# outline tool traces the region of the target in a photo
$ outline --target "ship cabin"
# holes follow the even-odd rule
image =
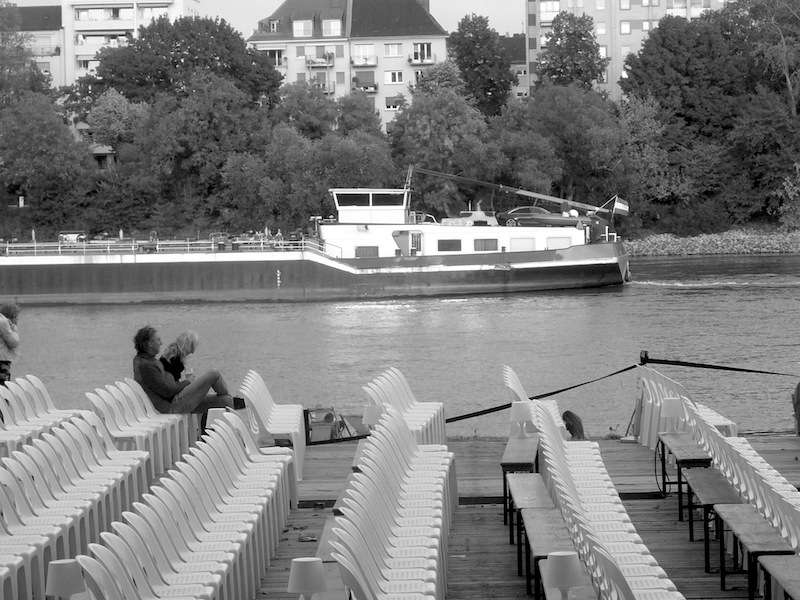
[[[419,256],[449,256],[456,255],[557,250],[589,243],[589,230],[583,227],[501,227],[493,217],[481,211],[467,211],[458,218],[444,219],[438,224],[432,216],[410,210],[410,189],[335,188],[330,190],[339,218],[334,222],[326,220],[320,223],[320,233],[326,253],[337,258],[377,258]]]

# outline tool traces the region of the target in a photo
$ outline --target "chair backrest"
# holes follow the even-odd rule
[[[76,559],[81,568],[86,586],[92,597],[98,600],[127,600],[122,594],[111,572],[99,561],[89,556],[83,555],[77,555]]]
[[[528,401],[529,398],[518,376],[512,367],[508,365],[504,365],[502,369],[503,373],[503,380],[506,387],[512,392],[515,397],[514,399],[520,401]]]
[[[115,553],[110,549],[103,545],[95,543],[90,543],[88,547],[90,551],[94,556],[109,572],[122,593],[122,596],[128,600],[139,600],[144,598],[135,585],[131,576]]]
[[[165,583],[160,578],[152,559],[145,548],[143,554],[139,554],[122,538],[117,534],[106,531],[100,533],[101,541],[116,554],[123,566],[130,576],[138,592],[145,597],[154,595],[152,585],[157,585]]]
[[[40,396],[44,401],[48,408],[52,410],[56,408],[51,396],[44,383],[37,376],[30,374],[25,376],[38,391]]]
[[[617,564],[608,552],[601,545],[596,545],[593,552],[601,578],[600,586],[602,590],[607,592],[609,600],[636,600],[636,597],[624,575]]]

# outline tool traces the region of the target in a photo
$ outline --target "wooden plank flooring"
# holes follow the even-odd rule
[[[515,547],[508,544],[507,531],[502,523],[502,506],[498,503],[503,490],[499,466],[506,440],[457,440],[447,444],[455,452],[460,505],[456,513],[449,544],[448,569],[448,600],[526,598],[523,578],[517,576]],[[698,527],[695,542],[688,542],[688,524],[677,520],[677,500],[674,492],[665,498],[659,497],[660,467],[653,452],[636,444],[602,440],[601,449],[606,466],[623,498],[627,510],[643,540],[680,591],[690,600],[746,598],[744,575],[733,575],[728,582],[735,588],[720,592],[718,574],[704,574],[702,532]],[[302,509],[293,511],[276,556],[262,582],[258,599],[294,600],[295,596],[286,592],[291,558],[316,554],[327,520],[332,517],[331,507],[342,491],[351,466],[356,443],[308,447],[304,466],[305,480],[298,485]],[[800,438],[788,435],[758,435],[750,438],[751,444],[793,484],[800,485]],[[318,600],[344,600],[344,594],[338,581],[338,588],[317,596]],[[329,581],[337,582],[336,564],[328,564]],[[712,570],[717,569],[716,546],[712,545]],[[301,541],[310,536],[318,541]]]

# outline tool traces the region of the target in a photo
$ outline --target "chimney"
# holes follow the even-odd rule
[[[417,0],[418,4],[420,4],[429,14],[430,10],[430,0]]]

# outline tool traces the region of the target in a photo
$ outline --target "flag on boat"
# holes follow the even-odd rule
[[[612,210],[612,214],[624,216],[629,214],[629,206],[627,202],[615,195]]]

